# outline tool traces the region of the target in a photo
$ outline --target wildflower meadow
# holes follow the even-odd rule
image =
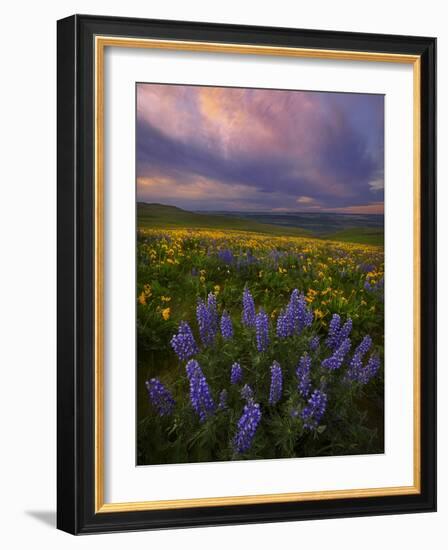
[[[384,453],[384,256],[382,247],[297,236],[282,236],[236,230],[140,228],[137,235],[137,464],[157,464],[378,453]]]

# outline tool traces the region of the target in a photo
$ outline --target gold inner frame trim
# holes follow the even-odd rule
[[[96,36],[94,44],[95,68],[95,230],[95,316],[94,377],[95,415],[94,434],[95,464],[94,468],[95,484],[94,508],[96,513],[122,512],[216,506],[307,501],[417,494],[421,493],[421,425],[420,420],[421,394],[420,373],[421,363],[420,340],[420,282],[421,260],[420,230],[421,224],[420,211],[421,189],[420,163],[421,149],[421,106],[420,89],[421,83],[420,56],[371,52],[298,48],[187,41],[129,38],[109,36]],[[216,53],[226,53],[374,62],[413,64],[413,225],[414,256],[413,275],[413,331],[414,337],[413,370],[413,485],[407,486],[302,492],[169,500],[111,503],[105,503],[104,498],[104,52],[106,47],[139,48]]]

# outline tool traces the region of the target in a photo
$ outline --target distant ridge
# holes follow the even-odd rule
[[[298,236],[310,236],[309,232],[301,228],[295,227],[291,227],[285,228],[271,224],[261,223],[254,220],[250,220],[223,214],[205,214],[187,211],[175,206],[166,205],[158,203],[151,203],[137,202],[137,223],[138,227],[147,228],[179,228],[214,229],[247,231],[275,235]]]

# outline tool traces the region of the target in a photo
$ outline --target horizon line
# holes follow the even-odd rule
[[[207,209],[188,209],[179,206],[157,202],[149,202],[142,200],[136,200],[137,204],[155,205],[176,208],[183,211],[199,213],[203,212],[206,213],[218,212],[231,213],[249,213],[254,214],[261,213],[277,215],[300,214],[335,214],[352,216],[350,215],[376,216],[384,216],[384,212],[373,213],[357,212],[342,212],[332,209],[310,210],[243,210]]]

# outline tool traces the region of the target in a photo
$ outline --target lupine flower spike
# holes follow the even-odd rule
[[[271,371],[271,379],[269,399],[269,405],[276,405],[281,398],[282,394],[283,380],[281,367],[277,361],[274,361],[270,369]]]
[[[256,316],[255,322],[256,328],[256,336],[257,348],[260,353],[266,351],[269,345],[269,319],[268,315],[263,311],[265,310],[261,310]]]
[[[180,360],[186,360],[190,358],[195,355],[199,351],[192,332],[190,327],[187,322],[183,321],[179,324],[178,333],[173,336],[171,340],[171,345]]]
[[[237,432],[233,440],[233,445],[235,452],[239,454],[247,452],[251,446],[257,429],[261,419],[261,414],[260,405],[251,401],[244,406],[243,413],[238,422],[237,428]]]
[[[247,327],[255,327],[255,304],[252,296],[250,292],[246,287],[243,293],[243,307],[242,320],[243,324]]]
[[[221,333],[224,340],[231,340],[233,337],[233,328],[232,321],[230,317],[226,311],[224,311],[222,315],[221,320],[220,326],[221,328]]]
[[[310,430],[315,430],[319,425],[324,414],[326,410],[327,404],[327,395],[323,391],[315,389],[311,396],[301,414],[301,417],[304,423],[304,428]]]
[[[298,384],[298,390],[301,396],[307,398],[311,390],[311,380],[310,376],[311,368],[311,359],[309,355],[305,353],[300,359],[299,363],[296,369],[296,373]]]
[[[151,403],[156,410],[159,416],[169,416],[173,413],[175,402],[169,390],[156,378],[152,378],[145,382],[146,387],[148,392],[148,396]]]
[[[233,385],[238,384],[242,379],[243,374],[242,369],[239,363],[233,363],[231,367],[230,383]]]
[[[205,421],[207,417],[213,414],[215,410],[215,406],[209,386],[200,366],[196,360],[190,360],[186,366],[186,370],[190,385],[190,397],[191,405],[198,415],[201,423]]]

